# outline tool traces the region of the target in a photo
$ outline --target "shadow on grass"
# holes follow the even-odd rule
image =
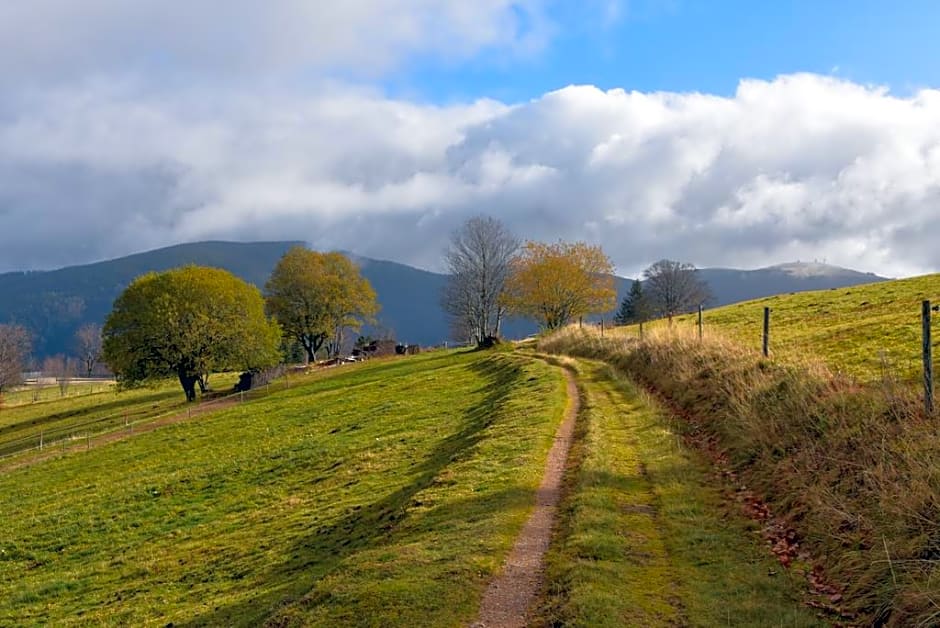
[[[468,458],[483,437],[484,430],[496,420],[502,407],[522,377],[522,369],[514,360],[496,358],[470,363],[467,367],[482,376],[486,383],[483,389],[486,393],[482,400],[463,414],[461,429],[440,441],[437,445],[415,469],[416,476],[412,482],[377,501],[348,514],[333,524],[314,529],[286,552],[284,562],[274,565],[259,579],[269,585],[262,594],[242,602],[216,608],[182,625],[189,626],[216,625],[258,625],[279,611],[286,611],[295,605],[300,609],[311,608],[328,600],[329,592],[313,592],[316,582],[337,569],[346,558],[359,551],[382,546],[409,514],[408,509],[417,494],[431,486],[437,476],[451,464]],[[501,504],[501,500],[487,499],[488,504]]]

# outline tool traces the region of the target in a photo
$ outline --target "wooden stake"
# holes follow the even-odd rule
[[[934,410],[933,389],[932,358],[931,327],[931,307],[929,299],[922,302],[922,349],[923,367],[924,397],[925,411],[928,415],[932,415]]]
[[[770,323],[770,315],[771,309],[765,306],[763,314],[763,333],[762,352],[764,357],[769,357],[769,345]]]

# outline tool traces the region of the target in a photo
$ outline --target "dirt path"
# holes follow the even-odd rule
[[[56,457],[79,451],[83,451],[152,431],[165,426],[182,422],[209,413],[218,411],[233,406],[239,402],[235,399],[230,398],[197,405],[175,414],[161,417],[151,421],[135,424],[127,428],[121,428],[84,439],[80,438],[66,442],[58,442],[50,444],[43,450],[16,458],[8,463],[0,463],[0,473],[4,473]]]
[[[471,627],[476,628],[512,628],[526,626],[527,614],[541,587],[544,574],[544,557],[549,545],[556,518],[557,508],[561,495],[562,478],[573,436],[576,419],[580,408],[579,393],[574,376],[566,369],[562,369],[567,382],[568,403],[564,418],[557,431],[554,442],[549,452],[543,479],[538,489],[536,508],[524,526],[505,563],[502,572],[491,582],[484,595],[478,619]]]

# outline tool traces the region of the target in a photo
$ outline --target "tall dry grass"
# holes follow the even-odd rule
[[[594,330],[567,328],[539,341],[542,351],[604,360],[657,392],[677,409],[677,430],[700,433],[721,449],[748,488],[755,491],[803,537],[801,542],[847,592],[840,604],[856,615],[859,624],[940,626],[940,418],[925,416],[911,390],[885,382],[880,386],[865,386],[833,374],[810,358],[801,363],[771,361],[730,341],[664,329],[643,338],[603,337]]]

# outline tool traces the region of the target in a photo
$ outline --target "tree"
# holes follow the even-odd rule
[[[641,280],[635,279],[632,284],[629,293],[624,297],[614,318],[615,323],[619,325],[625,325],[637,322],[641,322],[646,319],[648,307],[645,296],[643,292]]]
[[[22,383],[22,375],[26,360],[30,352],[30,336],[27,330],[22,326],[13,324],[0,324],[0,396],[8,389]]]
[[[95,323],[86,323],[76,331],[74,341],[78,359],[80,361],[86,377],[91,377],[95,367],[101,359],[102,345],[101,326]]]
[[[337,252],[321,253],[298,246],[291,249],[280,259],[265,287],[267,312],[277,320],[285,332],[301,343],[310,361],[315,361],[317,352],[327,341],[335,354],[343,344],[344,330],[349,329],[359,330],[364,322],[372,319],[378,310],[375,292],[370,283],[361,275],[357,266],[343,254]]]
[[[644,271],[646,282],[645,291],[651,308],[657,315],[668,317],[670,325],[675,315],[688,311],[708,301],[712,297],[706,283],[698,278],[695,265],[664,259],[653,264]]]
[[[616,292],[614,287],[613,266],[610,260],[599,246],[592,246],[582,242],[547,244],[531,241],[526,243],[521,252],[514,260],[506,288],[506,302],[512,311],[539,321],[542,326],[548,329],[558,328],[577,318],[596,312],[611,310],[616,302]]]
[[[224,270],[197,266],[188,266],[163,272],[146,274],[135,279],[116,300],[103,328],[103,358],[123,386],[176,375],[189,402],[195,399],[197,382],[202,387],[210,373],[225,370],[251,370],[272,366],[279,361],[280,330],[276,324],[265,316],[263,301],[258,289]]]
[[[457,337],[470,339],[480,345],[490,336],[497,338],[505,312],[504,291],[513,258],[519,249],[520,243],[499,220],[489,217],[478,216],[470,219],[451,235],[450,242],[444,254],[449,273],[442,295],[442,306],[451,319],[451,327]]]
[[[53,356],[47,356],[43,361],[41,372],[43,377],[55,379],[60,391],[60,396],[65,396],[76,370],[74,360],[61,354]]]

